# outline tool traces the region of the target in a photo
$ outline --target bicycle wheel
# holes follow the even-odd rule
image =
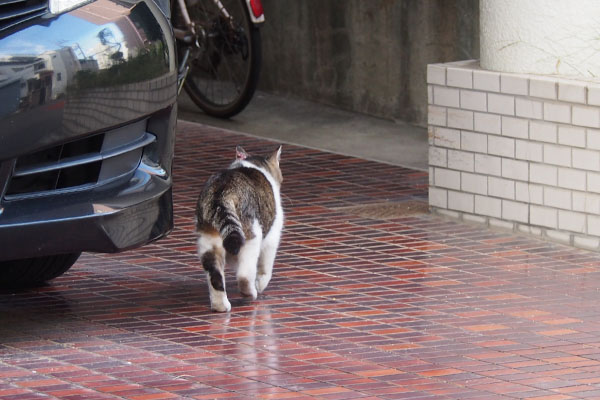
[[[242,111],[252,98],[258,81],[261,62],[261,49],[260,32],[252,23],[244,0],[221,0],[224,10],[219,9],[214,0],[200,0],[188,8],[191,20],[196,24],[198,42],[189,46],[190,54],[188,61],[190,68],[184,87],[191,99],[207,114],[223,118],[228,118]]]

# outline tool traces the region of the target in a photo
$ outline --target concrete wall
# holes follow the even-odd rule
[[[427,118],[426,66],[430,63],[479,58],[479,0],[262,0],[267,20],[262,30],[263,48],[263,67],[259,89],[264,91],[297,97],[367,114],[425,126]]]

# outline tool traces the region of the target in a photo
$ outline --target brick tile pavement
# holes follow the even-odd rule
[[[254,302],[239,297],[231,270],[227,276],[232,312],[227,314],[210,313],[204,272],[195,256],[193,215],[196,195],[209,173],[228,164],[237,143],[251,152],[272,144],[265,141],[209,127],[179,121],[174,191],[176,227],[169,237],[141,249],[113,255],[85,254],[71,271],[48,286],[32,291],[0,292],[0,398],[131,399],[358,399],[569,399],[600,398],[600,255],[531,238],[460,223],[424,213],[406,213],[384,218],[367,217],[350,206],[391,202],[407,204],[427,201],[426,173],[293,146],[284,146],[283,161],[286,226],[273,280],[264,295]]]

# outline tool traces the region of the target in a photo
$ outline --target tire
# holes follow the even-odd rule
[[[0,262],[0,287],[9,288],[21,288],[34,287],[42,285],[46,282],[59,276],[66,272],[77,260],[81,253],[74,253],[17,260],[5,261]]]
[[[221,118],[228,118],[237,114],[245,108],[253,96],[258,82],[261,66],[261,44],[260,31],[251,21],[245,0],[220,0],[233,19],[233,29],[212,1],[199,1],[188,9],[191,18],[198,27],[204,27],[204,34],[197,35],[200,48],[190,45],[189,72],[183,87],[194,103],[209,115]],[[183,55],[187,46],[179,41],[179,54]]]

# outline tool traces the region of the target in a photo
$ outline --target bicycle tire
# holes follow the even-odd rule
[[[210,72],[217,76],[212,80],[214,84],[221,84],[221,87],[209,86],[203,86],[198,83],[202,78],[197,80],[196,76],[202,73],[201,68],[197,67],[192,60],[191,69],[184,84],[186,92],[192,101],[207,114],[221,118],[229,118],[241,112],[248,104],[252,98],[256,89],[259,78],[262,60],[260,31],[252,22],[249,15],[245,0],[236,0],[232,1],[221,0],[223,4],[238,6],[235,10],[225,7],[229,11],[238,11],[235,24],[243,24],[245,40],[248,46],[247,60],[244,64],[244,75],[242,81],[234,82],[231,73],[231,67],[228,63],[241,55],[226,48],[231,49],[235,46],[226,41],[217,43],[217,39],[209,39],[205,42],[206,50],[202,54],[202,62],[209,64]],[[198,14],[206,11],[205,5],[210,2],[200,2],[189,11],[193,19],[199,26]],[[218,94],[214,90],[221,91],[221,96],[227,90],[232,81],[236,93],[224,101],[217,101]],[[203,21],[207,25],[211,15],[202,15]],[[219,57],[219,65],[214,66],[213,59]],[[224,77],[222,81],[218,81],[222,72]],[[243,21],[239,21],[241,14]],[[211,25],[215,25],[214,19]],[[213,19],[218,17],[212,16]]]

